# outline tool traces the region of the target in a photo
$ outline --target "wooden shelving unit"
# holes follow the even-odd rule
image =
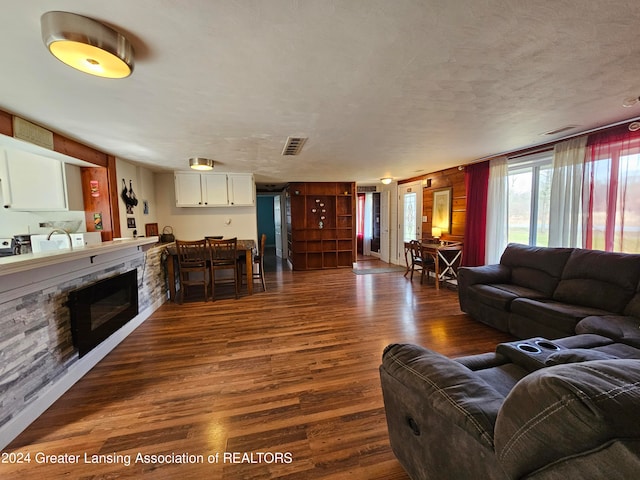
[[[315,182],[313,183],[290,183],[287,192],[287,228],[290,257],[294,270],[305,270],[350,267],[356,259],[355,202],[355,182]]]

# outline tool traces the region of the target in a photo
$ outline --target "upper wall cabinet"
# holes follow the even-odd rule
[[[176,202],[176,207],[208,207],[231,206],[253,206],[255,202],[255,186],[252,174],[195,173],[189,172],[177,172],[174,174]]]
[[[62,211],[69,210],[64,163],[59,160],[45,157],[29,152],[14,150],[0,150],[0,185],[2,192],[3,208],[22,211]]]
[[[228,197],[229,205],[240,206],[251,206],[255,204],[255,186],[253,176],[249,174],[227,174]]]

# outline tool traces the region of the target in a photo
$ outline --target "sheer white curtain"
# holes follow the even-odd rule
[[[508,242],[508,228],[507,224],[508,212],[508,170],[507,157],[498,157],[490,161],[489,181],[487,203],[487,220],[486,239],[485,262],[488,264],[494,264],[499,263],[500,258]]]
[[[554,146],[553,163],[553,172],[550,201],[549,238],[548,247],[582,247],[582,239],[581,210],[582,199],[583,167],[585,159],[587,136],[582,136],[558,143]]]

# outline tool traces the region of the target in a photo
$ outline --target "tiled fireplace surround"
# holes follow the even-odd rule
[[[58,275],[48,276],[17,290],[19,296],[0,293],[0,437],[5,444],[13,438],[93,366],[165,301],[167,297],[161,247],[153,247],[144,253],[138,252],[112,260],[102,265],[92,265],[71,274],[60,270]],[[132,270],[137,269],[139,292],[139,314],[119,331],[103,344],[81,359],[73,345],[69,310],[66,304],[69,292],[102,279]],[[11,282],[13,277],[0,277],[0,282]],[[5,283],[1,290],[8,289]]]

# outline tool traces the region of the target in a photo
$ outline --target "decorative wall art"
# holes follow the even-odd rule
[[[94,227],[96,231],[104,230],[103,229],[102,213],[101,212],[97,212],[93,214],[94,223]]]
[[[452,188],[445,188],[433,191],[433,204],[432,223],[432,227],[440,228],[443,233],[451,233],[451,200]]]
[[[133,190],[132,185],[132,180],[129,181],[129,187],[127,188],[125,179],[123,177],[122,182],[122,186],[121,197],[126,207],[126,214],[133,214],[133,207],[138,206],[138,200]]]
[[[158,236],[159,234],[158,224],[156,223],[148,223],[146,224],[145,225],[145,236],[149,237],[152,236]]]
[[[326,219],[326,213],[327,211],[325,207],[325,203],[320,200],[322,199],[315,199],[315,205],[313,205],[311,209],[311,213],[315,215],[318,226],[320,229],[324,228],[324,224]]]

